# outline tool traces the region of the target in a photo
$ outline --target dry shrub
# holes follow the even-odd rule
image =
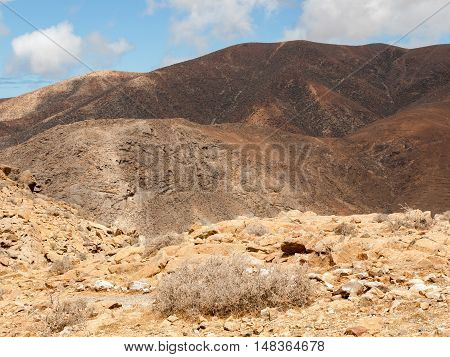
[[[440,214],[436,214],[435,216],[435,219],[445,221],[450,221],[450,211],[446,211]]]
[[[344,222],[343,222],[336,226],[333,231],[334,231],[335,234],[346,236],[350,235],[354,235],[357,231],[355,225]]]
[[[85,322],[88,317],[90,313],[86,303],[80,300],[75,301],[66,301],[62,302],[56,301],[52,301],[52,309],[48,315],[44,319],[48,332],[53,333],[58,333],[64,330],[65,327],[77,325]]]
[[[433,225],[434,221],[430,214],[422,211],[418,209],[412,209],[406,205],[401,207],[405,212],[400,216],[388,220],[388,225],[392,232],[402,227],[408,228],[419,229],[429,229]]]
[[[385,222],[389,220],[389,216],[386,214],[378,214],[374,217],[373,221],[376,223],[381,223]]]
[[[165,276],[158,286],[155,306],[158,311],[166,316],[176,313],[189,316],[201,314],[206,315],[219,315],[240,314],[259,311],[267,307],[280,307],[301,306],[307,302],[311,290],[304,267],[294,265],[282,266],[276,266],[260,269],[251,269],[248,258],[241,255],[235,255],[231,257],[215,256],[200,263],[192,261],[186,263],[173,273]]]
[[[150,256],[158,251],[163,248],[168,246],[177,245],[183,242],[184,239],[182,235],[175,233],[170,233],[152,238],[146,240],[145,244],[144,257]]]
[[[73,264],[69,257],[65,256],[63,259],[55,261],[52,265],[50,269],[50,272],[57,275],[61,275],[67,272],[73,268]]]
[[[259,223],[252,223],[245,227],[245,232],[251,235],[258,236],[262,236],[269,233],[269,231],[266,226],[263,225]]]

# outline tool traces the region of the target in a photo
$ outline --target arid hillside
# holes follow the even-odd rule
[[[187,229],[194,221],[212,222],[232,218],[241,214],[273,215],[284,209],[314,210],[323,214],[383,211],[390,212],[397,211],[402,204],[443,213],[448,208],[450,200],[449,172],[449,119],[445,116],[449,109],[444,106],[439,110],[424,107],[382,120],[346,138],[317,138],[281,131],[276,133],[266,128],[239,124],[202,125],[179,119],[144,120],[126,119],[88,121],[56,127],[36,136],[24,143],[4,150],[2,159],[4,163],[31,170],[36,176],[43,193],[61,200],[79,205],[89,216],[108,224],[119,222],[142,232],[156,232]]]
[[[450,45],[440,45],[410,50],[379,44],[360,46],[342,46],[321,44],[303,41],[272,44],[245,44],[231,47],[200,58],[147,73],[98,72],[72,79],[0,103],[0,147],[20,142],[55,125],[66,124],[88,119],[129,118],[183,118],[202,124],[241,122],[275,127],[314,136],[343,136],[379,119],[393,114],[407,107],[449,99]]]
[[[241,216],[232,220],[208,224],[193,223],[187,231],[145,236],[118,226],[109,227],[83,218],[77,208],[32,191],[35,181],[30,173],[6,166],[0,166],[0,336],[345,336],[450,336],[449,278],[450,231],[449,212],[432,216],[429,212],[408,209],[402,213],[341,216],[320,216],[312,212],[285,211],[272,218]]]
[[[0,103],[0,162],[35,173],[42,193],[78,206],[86,217],[108,224],[120,223],[145,234],[187,229],[193,221],[215,222],[246,214],[273,216],[281,210],[312,210],[320,214],[343,214],[398,211],[402,205],[438,213],[450,208],[450,100],[450,45],[441,45],[409,50],[380,44],[361,46],[341,46],[295,41],[275,44],[245,44],[231,47],[200,58],[146,73],[97,72],[59,83]]]
[[[377,167],[355,155],[347,144],[333,139],[318,139],[282,131],[267,141],[264,140],[273,132],[256,126],[230,124],[209,126],[197,124],[181,119],[140,120],[132,119],[87,121],[55,127],[32,138],[26,142],[6,149],[2,154],[2,162],[34,172],[44,194],[78,205],[91,217],[108,224],[118,222],[145,233],[187,229],[194,221],[212,222],[231,218],[244,214],[273,215],[286,208],[313,209],[323,212],[346,212],[380,210],[392,199],[386,180],[373,172]]]

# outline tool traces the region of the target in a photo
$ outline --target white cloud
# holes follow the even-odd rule
[[[21,70],[35,74],[44,75],[58,75],[64,73],[70,68],[77,64],[77,59],[72,56],[79,57],[82,49],[82,39],[73,33],[73,26],[67,22],[63,22],[55,26],[42,30],[42,32],[54,41],[50,40],[40,32],[36,31],[19,36],[12,40],[13,58],[10,62],[10,72],[13,71]],[[73,56],[69,55],[67,52],[71,53]],[[55,42],[62,47],[56,45]]]
[[[89,63],[91,60],[94,64],[102,66],[108,66],[112,64],[121,56],[125,53],[131,50],[133,47],[126,39],[122,38],[114,42],[108,42],[100,33],[94,32],[96,33],[92,33],[85,38],[83,45],[83,52],[88,59]]]
[[[6,68],[7,73],[18,72],[22,72],[50,76],[57,76],[62,75],[74,68],[81,65],[79,60],[95,60],[96,64],[103,65],[109,65],[124,53],[131,49],[131,45],[124,39],[109,43],[99,33],[94,33],[83,38],[75,34],[73,25],[68,22],[63,22],[59,24],[40,31],[36,31],[19,36],[12,40],[12,45],[13,55]]]
[[[159,8],[164,6],[164,4],[162,1],[154,0],[146,0],[147,6],[145,12],[147,15],[151,15]]]
[[[147,14],[153,14],[159,7],[168,7],[174,9],[176,13],[171,26],[171,30],[173,38],[176,43],[187,43],[192,44],[201,51],[207,48],[210,41],[214,39],[220,39],[231,40],[239,36],[250,34],[254,29],[254,25],[252,19],[252,12],[258,8],[263,9],[269,13],[277,9],[281,0],[227,0],[215,1],[193,0],[147,0]]]
[[[416,26],[428,16],[445,4],[448,0],[398,0],[394,1],[388,0],[369,0],[365,1],[355,0],[304,0],[301,5],[302,11],[296,26],[285,30],[284,35],[284,40],[304,39],[318,42],[359,44],[369,42],[381,38],[390,38],[394,40],[398,39]],[[407,44],[431,44],[442,36],[450,33],[450,23],[449,19],[450,5],[408,36],[402,43]]]

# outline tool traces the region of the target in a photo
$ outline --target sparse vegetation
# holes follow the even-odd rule
[[[334,233],[344,236],[354,235],[357,231],[355,225],[344,222],[343,222],[334,228]]]
[[[168,246],[180,244],[184,239],[182,235],[175,233],[170,233],[152,238],[146,240],[144,254],[143,256],[146,257],[150,256],[158,251],[163,248]]]
[[[66,301],[62,302],[56,301],[52,301],[52,307],[50,313],[46,316],[44,320],[46,325],[46,329],[51,333],[58,333],[64,330],[65,327],[77,325],[81,323],[85,322],[89,315],[89,310],[86,303],[80,300],[75,301]]]
[[[401,228],[401,227],[419,229],[429,229],[433,225],[434,221],[430,214],[417,209],[413,209],[405,205],[401,207],[404,211],[402,214],[388,220],[388,226],[391,231],[395,231]]]
[[[389,220],[389,216],[386,214],[378,214],[375,216],[373,221],[376,223],[381,223],[385,222]]]
[[[263,225],[259,223],[252,223],[245,227],[245,232],[251,235],[258,236],[262,236],[269,233],[269,231],[266,226]]]
[[[54,262],[53,263],[50,269],[51,272],[56,275],[61,275],[67,272],[73,268],[73,264],[71,260],[66,256],[61,259]]]
[[[296,265],[289,265],[285,267],[277,266],[261,269],[251,269],[248,259],[240,254],[229,257],[212,257],[202,263],[188,262],[173,273],[165,276],[158,286],[155,308],[164,315],[170,315],[175,313],[193,315],[201,314],[210,315],[242,314],[248,312],[255,312],[268,307],[279,307],[300,306],[306,303],[310,294],[310,285],[303,267]]]

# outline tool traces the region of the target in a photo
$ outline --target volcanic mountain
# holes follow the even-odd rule
[[[200,58],[147,73],[95,72],[0,102],[0,162],[34,172],[45,194],[80,206],[88,215],[108,224],[117,223],[147,233],[186,229],[195,221],[209,222],[232,218],[241,214],[273,215],[283,209],[313,210],[323,214],[381,211],[394,211],[404,204],[424,210],[445,211],[450,205],[449,139],[450,135],[450,45],[441,45],[409,50],[381,44],[361,46],[341,46],[296,41],[274,44],[245,44],[231,47]]]
[[[137,118],[142,119],[169,118],[184,118],[201,124],[220,123],[251,123],[293,130],[307,135],[341,137],[379,119],[393,114],[407,107],[448,99],[449,90],[450,46],[441,45],[409,50],[381,44],[361,46],[339,46],[299,41],[271,44],[244,44],[231,47],[200,58],[147,73],[96,72],[56,84],[0,103],[0,145],[4,146],[23,141],[33,135],[54,126],[89,119]]]

